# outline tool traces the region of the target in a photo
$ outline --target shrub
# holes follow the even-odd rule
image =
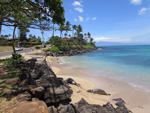
[[[57,48],[61,51],[64,51],[64,46],[60,46]]]
[[[79,45],[77,45],[77,48],[81,49],[81,46]]]
[[[83,46],[83,48],[94,48],[94,47],[90,45],[87,45]]]
[[[51,52],[59,52],[60,51],[58,47],[56,46],[52,47],[49,49]]]
[[[0,61],[3,63],[7,63],[11,65],[13,65],[17,62],[25,61],[25,60],[20,54],[16,54],[12,53],[12,57],[2,60]]]

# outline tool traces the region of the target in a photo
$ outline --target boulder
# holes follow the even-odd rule
[[[61,101],[71,102],[69,101],[71,101],[70,97],[72,92],[70,89],[63,85],[59,86],[61,87],[50,87],[45,90],[45,92],[43,96],[43,100],[48,104],[57,103]]]
[[[11,85],[17,85],[19,81],[19,78],[14,78],[12,79],[8,80],[4,83],[6,84]]]
[[[125,107],[117,107],[115,111],[115,113],[131,113],[133,112],[129,110]]]
[[[19,74],[19,79],[22,81],[26,79],[32,78],[31,77],[30,71],[26,69],[22,69],[21,72],[20,76]]]
[[[58,108],[58,112],[61,113],[79,113],[78,109],[72,104],[67,104],[69,105],[60,105]]]
[[[106,110],[110,112],[114,112],[115,110],[115,109],[111,103],[110,105],[109,101],[106,105],[103,105],[103,106]]]
[[[79,113],[110,113],[112,112],[107,112],[107,110],[103,107],[99,105],[94,105],[90,104],[85,100],[82,98],[79,102],[75,104],[76,107]]]
[[[37,79],[38,79],[42,76],[43,72],[40,70],[34,70],[30,73],[32,78],[36,80]]]
[[[50,113],[58,113],[58,109],[53,106],[49,106],[48,109]]]
[[[42,101],[38,100],[30,102],[27,101],[19,103],[18,106],[13,109],[13,113],[49,113],[49,111],[46,104]]]
[[[77,103],[75,104],[77,108],[79,108],[86,105],[90,105],[89,104],[85,99],[81,98],[81,100]]]
[[[27,92],[23,92],[25,93],[22,93],[17,96],[17,100],[20,102],[23,101],[27,101],[31,100],[31,95]]]
[[[42,96],[45,90],[41,85],[40,87],[32,88],[31,87],[30,91],[34,97],[39,98]]]
[[[36,83],[34,79],[30,78],[28,79],[24,79],[21,83],[20,85],[22,86],[31,85],[36,85]]]

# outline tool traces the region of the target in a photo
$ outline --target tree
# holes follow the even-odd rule
[[[7,39],[7,38],[12,35],[9,34],[7,35],[0,35],[0,37]]]
[[[59,28],[58,29],[60,32],[60,36],[62,39],[62,33],[65,29],[65,28],[64,24],[59,24]]]
[[[26,32],[24,30],[20,30],[20,41],[22,41],[27,40],[26,36]]]
[[[91,36],[91,34],[88,32],[87,34],[89,39]]]
[[[0,18],[0,28],[2,25],[9,26],[14,26],[13,37],[13,50],[15,54],[14,43],[14,36],[16,28],[16,27],[36,28],[41,28],[41,26],[46,28],[49,24],[45,24],[46,26],[42,26],[42,22],[45,23],[45,22],[49,22],[51,17],[55,22],[56,23],[62,23],[63,20],[64,22],[64,9],[62,6],[63,1],[61,0],[34,0],[36,1],[28,0],[1,0],[0,3],[1,6],[3,6],[2,8],[6,10],[0,10],[4,12],[2,12]],[[44,16],[41,16],[42,15]]]
[[[77,27],[77,36],[80,37],[80,32],[82,32],[82,26],[79,24]]]
[[[71,30],[70,25],[71,25],[69,21],[67,21],[66,24],[65,28],[66,32],[67,35],[68,31],[70,31]]]
[[[71,31],[73,31],[73,35],[71,35],[75,37],[74,30],[76,30],[77,26],[76,25],[72,25],[73,30]]]
[[[71,37],[70,33],[69,35],[69,39]]]
[[[85,38],[86,37],[86,33],[84,33]]]
[[[52,36],[49,41],[50,43],[51,44],[56,46],[60,46],[61,45],[61,41],[62,41],[60,37],[56,36]]]
[[[66,38],[67,34],[67,33],[64,34]]]

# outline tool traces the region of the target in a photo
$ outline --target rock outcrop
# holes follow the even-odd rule
[[[63,51],[58,52],[58,53],[47,51],[45,52],[47,52],[47,56],[71,56],[79,54],[84,53],[90,52],[94,50],[97,50],[99,48],[85,48],[79,49],[81,48],[77,48],[73,49],[75,48],[70,48],[70,49]]]

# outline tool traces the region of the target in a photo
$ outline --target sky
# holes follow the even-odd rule
[[[91,37],[93,38],[95,42],[99,43],[104,42],[115,43],[113,42],[122,43],[133,43],[137,44],[141,43],[142,44],[147,43],[145,44],[150,44],[150,0],[63,0],[63,6],[65,9],[65,15],[66,21],[68,21],[73,25],[81,25],[83,29],[83,30],[82,34],[90,32],[91,33]],[[3,27],[2,30],[2,34],[12,34],[12,29],[14,28],[8,27]],[[31,29],[29,34],[31,34],[42,37],[41,32],[42,31],[38,30]],[[44,34],[44,40],[47,41],[52,35],[52,31],[45,31]],[[60,36],[60,32],[56,30],[55,35],[56,35]],[[72,35],[72,31],[69,31],[71,32],[67,33]],[[17,31],[16,33],[16,37],[18,35]]]

